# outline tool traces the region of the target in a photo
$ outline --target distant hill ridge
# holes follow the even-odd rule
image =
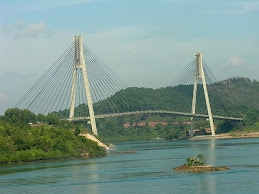
[[[251,79],[243,77],[235,76],[237,77],[230,78],[226,80],[219,81],[219,83],[226,84],[241,83],[247,83],[251,84],[253,82],[257,82],[258,84],[258,81],[254,80],[252,81]]]

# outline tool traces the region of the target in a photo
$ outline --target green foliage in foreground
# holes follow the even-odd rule
[[[20,114],[20,117],[13,113],[25,112],[26,113],[29,111],[25,110],[9,109],[4,117],[1,118],[0,123],[0,163],[17,162],[23,162],[39,160],[61,158],[80,157],[81,154],[89,156],[95,156],[104,155],[105,151],[94,142],[83,137],[75,135],[80,132],[80,128],[73,129],[73,125],[63,121],[58,121],[56,125],[45,125],[33,127],[24,122],[32,122],[28,119],[25,121],[22,120],[25,115]],[[28,112],[29,117],[35,118],[36,116]]]
[[[201,166],[205,165],[206,158],[205,160],[204,155],[200,154],[196,157],[191,157],[186,159],[187,163],[187,164],[184,165],[191,166]]]

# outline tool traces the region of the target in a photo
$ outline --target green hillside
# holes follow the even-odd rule
[[[94,105],[95,115],[115,112],[123,112],[139,110],[168,110],[186,112],[191,112],[191,107],[192,99],[193,85],[180,85],[175,87],[170,86],[163,88],[156,89],[148,88],[142,88],[132,87],[118,92],[114,95],[102,101],[95,103]],[[250,109],[254,110],[259,109],[259,82],[254,80],[254,82],[247,78],[235,77],[209,85],[208,84],[208,89],[213,115],[232,116],[241,116],[247,112]],[[206,107],[202,85],[198,85],[196,113],[206,113]],[[75,116],[85,116],[89,115],[87,105],[82,104],[75,109]],[[70,110],[65,110],[55,113],[61,118],[67,118]]]

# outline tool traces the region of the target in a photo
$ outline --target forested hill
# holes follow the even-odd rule
[[[168,110],[186,112],[191,112],[191,107],[193,91],[193,85],[180,85],[174,87],[170,86],[163,88],[156,89],[148,88],[141,88],[133,87],[122,90],[107,99],[94,104],[95,114],[102,114],[114,112],[123,112],[139,110]],[[235,77],[209,85],[208,84],[208,89],[213,115],[242,116],[242,114],[247,112],[248,109],[257,110],[259,109],[259,82],[250,80],[249,78]],[[198,85],[196,113],[206,113],[206,107],[202,85]],[[88,112],[87,105],[83,104],[75,109],[75,116],[87,116]],[[68,117],[68,110],[67,110],[56,113],[60,118]]]
[[[209,86],[209,90],[213,95],[213,91],[214,87],[219,94],[223,98],[225,106],[227,106],[231,111],[231,108],[238,111],[242,111],[243,112],[248,110],[246,109],[253,109],[258,110],[259,108],[259,82],[255,80],[251,81],[249,78],[235,77],[213,84],[210,88]]]

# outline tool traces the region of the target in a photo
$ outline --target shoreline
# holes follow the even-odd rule
[[[193,141],[200,140],[204,140],[223,139],[235,139],[254,138],[259,138],[259,131],[257,132],[234,132],[219,134],[214,135],[216,136],[206,135],[200,136],[196,136],[189,138],[184,139]],[[0,165],[17,164],[27,163],[31,163],[43,161],[51,161],[69,159],[81,159],[85,158],[86,159],[105,156],[105,153],[104,155],[88,156],[75,156],[69,157],[51,158],[41,159],[29,161],[15,161],[3,163],[0,163]],[[167,140],[168,141],[178,141],[176,140]],[[137,141],[144,141],[142,140],[134,140]],[[167,141],[165,140],[163,140],[163,141]],[[150,139],[149,141],[151,141]]]
[[[207,135],[199,136],[195,136],[188,139],[190,140],[202,140],[219,139],[233,139],[250,138],[259,138],[259,132],[232,132],[228,133],[216,134],[215,136]]]
[[[106,156],[106,154],[104,155],[88,156],[75,156],[67,157],[53,158],[39,159],[28,161],[13,161],[4,163],[0,163],[0,165],[16,164],[20,164],[33,163],[37,162],[50,161],[61,160],[76,159],[90,159],[95,158],[102,157]]]

